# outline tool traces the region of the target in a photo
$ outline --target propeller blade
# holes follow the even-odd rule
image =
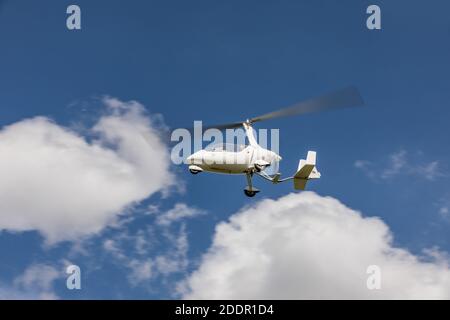
[[[251,123],[282,117],[304,114],[342,108],[362,106],[364,103],[359,91],[354,87],[350,87],[328,94],[295,104],[289,107],[272,112],[250,119]]]

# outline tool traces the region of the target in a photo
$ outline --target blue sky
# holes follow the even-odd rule
[[[64,126],[73,126],[74,121],[89,126],[103,113],[97,99],[106,95],[125,101],[137,100],[152,114],[162,114],[165,124],[173,128],[192,125],[192,120],[201,120],[209,124],[236,121],[271,111],[298,101],[350,85],[358,87],[366,103],[366,107],[267,122],[256,128],[280,128],[281,173],[290,174],[308,150],[316,150],[322,178],[310,184],[310,189],[323,196],[331,196],[367,216],[378,216],[392,229],[395,244],[418,254],[425,248],[438,247],[445,252],[450,252],[450,218],[443,211],[450,206],[448,127],[450,92],[449,73],[450,37],[449,3],[435,0],[432,5],[417,1],[278,1],[273,3],[257,1],[169,1],[75,1],[82,9],[82,31],[70,31],[65,28],[66,7],[74,1],[0,1],[0,123],[2,127],[36,116],[45,116]],[[80,292],[68,291],[63,280],[54,281],[54,290],[60,298],[172,298],[177,282],[195,269],[201,256],[210,246],[216,225],[243,207],[265,198],[277,199],[293,190],[290,184],[274,186],[257,180],[257,185],[262,191],[255,199],[243,196],[244,178],[202,174],[194,177],[183,166],[170,169],[186,187],[184,192],[175,191],[165,197],[158,193],[136,205],[130,215],[136,218],[119,230],[107,228],[87,240],[85,253],[73,253],[73,242],[64,242],[48,247],[37,231],[19,232],[4,229],[0,233],[0,284],[10,284],[32,264],[58,265],[66,258],[82,267],[84,288]],[[182,224],[170,226],[171,233],[178,234],[185,228],[189,244],[187,255],[188,266],[180,272],[135,285],[130,284],[126,269],[102,247],[105,241],[125,233],[134,235],[146,225],[154,224],[154,215],[139,215],[139,211],[156,204],[164,211],[181,202],[207,212]],[[367,5],[378,4],[382,11],[382,30],[370,31],[365,26]],[[157,239],[146,254],[153,256],[173,249],[163,229],[151,233]]]

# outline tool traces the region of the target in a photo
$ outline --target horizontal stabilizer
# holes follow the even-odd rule
[[[304,190],[306,186],[307,181],[310,179],[316,179],[320,178],[320,174],[316,168],[316,152],[310,150],[307,155],[307,160],[301,159],[299,163],[298,169],[294,176],[294,188],[298,190]]]
[[[298,178],[294,178],[294,188],[297,190],[304,190],[306,186],[307,181],[309,181],[306,179]]]
[[[309,151],[307,155],[307,160],[301,159],[299,162],[298,170],[294,176],[296,178],[302,178],[306,179],[308,178],[315,167],[316,161],[316,152],[312,151]]]

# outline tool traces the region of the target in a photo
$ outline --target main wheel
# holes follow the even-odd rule
[[[201,172],[197,170],[190,169],[189,171],[193,174],[195,175]]]
[[[253,197],[255,196],[257,192],[248,190],[245,189],[244,191],[245,195],[249,197]]]

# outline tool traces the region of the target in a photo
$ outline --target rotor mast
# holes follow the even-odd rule
[[[242,124],[246,132],[246,135],[251,146],[259,146],[256,140],[253,128],[251,125],[251,121],[248,119]]]

